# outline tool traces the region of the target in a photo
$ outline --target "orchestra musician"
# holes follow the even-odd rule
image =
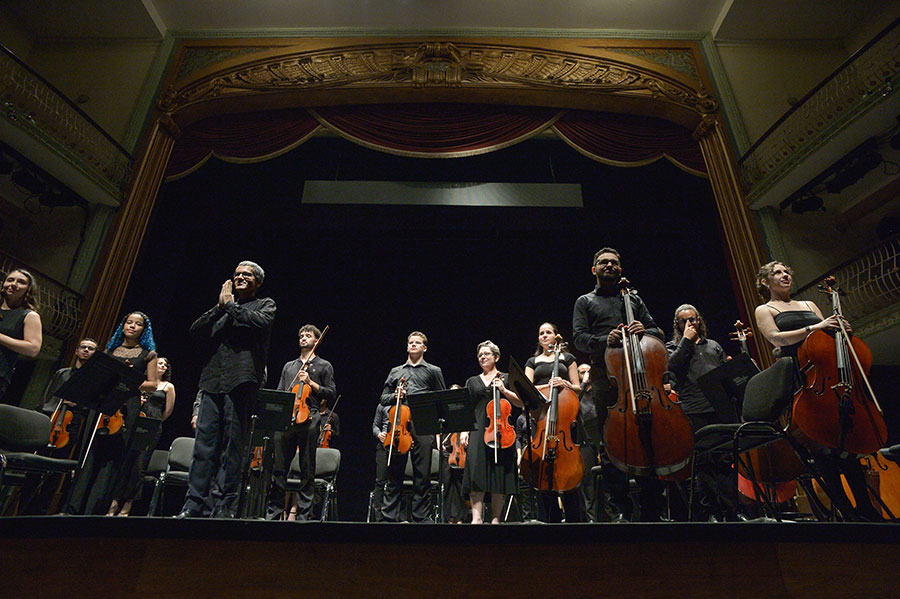
[[[301,356],[284,364],[277,389],[281,391],[294,391],[299,395],[303,386],[309,385],[309,393],[305,400],[309,413],[303,422],[292,421],[287,430],[273,434],[273,443],[275,455],[272,484],[269,491],[266,518],[270,520],[283,519],[285,506],[285,486],[294,453],[299,450],[300,486],[296,519],[302,521],[310,520],[314,499],[314,481],[316,466],[316,451],[322,418],[319,404],[334,401],[336,394],[333,368],[330,362],[314,353],[314,347],[322,335],[321,331],[311,323],[300,327],[297,335]]]
[[[137,471],[140,452],[133,450],[126,451],[127,437],[133,430],[136,420],[140,413],[141,399],[139,394],[128,399],[113,419],[120,414],[125,422],[120,433],[113,433],[113,426],[105,425],[106,417],[102,415],[89,452],[84,465],[77,478],[65,510],[68,514],[100,514],[115,515],[124,509],[127,515],[130,503],[141,489],[141,481]],[[158,382],[157,357],[151,322],[144,312],[129,312],[117,327],[106,347],[106,352],[115,358],[145,373],[145,379],[140,388],[141,392],[156,389]]]
[[[441,447],[441,453],[443,477],[442,481],[445,489],[444,498],[444,509],[447,522],[452,523],[463,523],[466,519],[467,511],[462,488],[464,469],[449,462],[454,449],[453,439],[456,439],[456,444],[461,447],[460,451],[464,460],[466,448],[462,448],[460,437],[462,433],[451,433],[445,435]],[[452,384],[448,387],[452,390],[463,388],[458,384]]]
[[[580,487],[585,507],[585,514],[588,519],[595,522],[602,521],[609,521],[609,515],[600,508],[591,468],[597,464],[601,446],[599,436],[593,439],[588,429],[589,424],[595,429],[600,421],[594,399],[590,379],[590,363],[581,363],[577,367],[580,389],[578,394],[579,402],[579,418],[576,423],[578,434],[575,439],[580,445],[584,469],[584,478]]]
[[[4,401],[19,355],[34,358],[39,354],[42,344],[42,326],[40,316],[36,311],[37,285],[34,276],[25,269],[13,269],[6,276],[0,289],[0,356],[0,403]]]
[[[388,477],[387,462],[387,451],[384,444],[390,425],[388,414],[390,407],[379,403],[376,408],[372,425],[372,433],[375,438],[375,483],[372,493],[372,517],[375,522],[380,522],[384,520],[383,507],[384,492]]]
[[[781,261],[773,261],[761,266],[757,276],[757,289],[763,299],[768,301],[756,307],[755,318],[759,332],[775,347],[779,349],[781,355],[791,357],[797,367],[797,351],[812,331],[821,330],[833,332],[841,328],[836,314],[825,318],[815,302],[795,300],[790,297],[793,284],[793,270]],[[811,456],[824,478],[828,494],[845,519],[871,521],[883,521],[882,516],[871,503],[860,462],[854,456],[843,458],[832,454],[816,453]],[[843,489],[839,474],[844,474],[856,501],[856,508],[852,506]],[[848,321],[843,322],[848,332],[853,332]],[[799,370],[797,376],[797,387],[801,386]]]
[[[566,388],[578,395],[581,390],[576,358],[566,351],[560,354],[559,377],[552,377],[555,358],[554,349],[559,333],[558,327],[554,323],[545,322],[539,327],[538,342],[534,355],[527,360],[524,369],[526,377],[533,382],[538,390],[544,390],[551,387]],[[581,489],[576,488],[562,494],[561,498],[567,523],[580,522],[584,521],[586,508]],[[548,522],[562,522],[562,516],[559,506],[559,494],[555,492],[542,492],[540,496],[543,506],[543,512]],[[572,437],[578,438],[577,430]],[[572,428],[577,429],[577,421]],[[523,451],[529,451],[526,446]],[[536,428],[532,427],[532,433]]]
[[[98,345],[96,341],[90,338],[80,340],[74,352],[75,362],[73,366],[59,369],[54,373],[44,390],[40,410],[52,419],[62,406],[66,406],[67,411],[71,411],[73,418],[68,428],[69,442],[61,450],[52,452],[54,457],[69,459],[78,454],[83,436],[84,421],[89,411],[73,403],[55,396],[55,392],[61,388],[63,384],[71,378],[73,372],[78,369],[95,353]]]
[[[257,291],[264,281],[265,273],[259,265],[250,261],[241,261],[236,268],[232,278],[222,284],[216,305],[204,313],[192,324],[190,332],[202,345],[207,355],[198,386],[202,392],[186,501],[178,518],[203,516],[208,499],[212,507],[211,517],[234,518],[239,508],[238,495],[244,463],[243,445],[249,430],[250,414],[261,384],[265,382],[265,369],[272,324],[276,311],[274,299],[257,297]],[[222,483],[214,489],[212,485],[217,478]]]
[[[498,447],[496,464],[493,450],[485,445],[485,431],[491,425],[487,410],[494,397],[494,389],[512,405],[522,408],[522,404],[517,395],[507,387],[508,375],[499,372],[497,366],[500,356],[500,348],[489,339],[477,345],[477,358],[482,372],[469,378],[465,385],[475,403],[475,430],[460,433],[460,442],[466,449],[466,461],[463,474],[462,493],[468,494],[471,502],[472,524],[483,524],[484,499],[486,492],[491,494],[491,524],[499,524],[507,497],[517,491],[517,468],[514,430],[510,421],[494,424],[499,443],[499,425],[510,426],[510,446],[506,448]]]
[[[323,433],[331,432],[328,436],[328,447],[335,448],[340,436],[340,419],[339,414],[334,411],[334,406],[330,407],[327,401],[323,399],[320,404],[319,408],[321,417],[319,435],[321,439]]]
[[[682,304],[675,311],[673,321],[673,337],[666,345],[669,369],[675,376],[675,388],[680,406],[690,422],[694,432],[705,426],[720,422],[716,413],[697,382],[700,377],[727,361],[727,356],[720,344],[708,337],[707,325],[697,308],[690,304]],[[695,463],[698,484],[699,506],[704,518],[719,520],[732,520],[736,517],[737,499],[729,464],[719,465],[708,463]]]
[[[616,346],[621,345],[623,337],[622,329],[626,328],[633,334],[650,334],[664,342],[664,336],[641,299],[633,295],[637,301],[634,307],[635,321],[624,323],[624,304],[619,288],[622,271],[620,253],[613,248],[605,247],[595,253],[591,270],[596,278],[596,285],[593,291],[581,296],[576,300],[573,310],[573,338],[576,349],[590,355],[591,364],[590,375],[594,401],[597,408],[601,429],[608,413],[602,406],[610,407],[616,403],[615,389],[609,381],[606,370],[605,355],[607,345]],[[628,495],[628,479],[625,473],[615,468],[604,452],[601,456],[602,481],[609,496],[608,503],[613,521],[621,521],[632,518],[632,504]],[[656,477],[636,476],[635,479],[640,487],[640,519],[647,521],[659,520],[662,507],[662,486]]]
[[[429,489],[432,452],[435,439],[430,435],[417,435],[411,430],[413,437],[412,447],[406,455],[393,451],[388,469],[388,478],[384,493],[383,512],[385,521],[396,522],[401,521],[400,509],[402,484],[407,459],[412,459],[413,483],[412,518],[415,522],[433,522],[432,509],[427,497]],[[402,402],[407,395],[425,392],[444,390],[445,386],[443,375],[440,368],[425,361],[423,356],[427,350],[427,338],[423,332],[415,331],[407,336],[407,361],[402,365],[392,368],[385,382],[380,403],[389,408],[395,404],[395,397],[401,379],[405,380],[405,386],[398,391]],[[410,428],[414,429],[410,420]]]

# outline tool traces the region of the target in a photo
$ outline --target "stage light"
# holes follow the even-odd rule
[[[824,202],[822,198],[813,194],[809,194],[795,200],[791,204],[791,209],[793,213],[798,214],[815,211],[824,211]]]
[[[839,193],[846,188],[854,184],[864,177],[868,172],[875,168],[883,162],[883,157],[876,151],[868,149],[852,156],[841,169],[836,172],[831,179],[825,182],[826,190],[830,193]]]
[[[44,182],[30,171],[25,169],[19,169],[11,174],[11,180],[18,186],[35,195],[42,193],[47,188]]]

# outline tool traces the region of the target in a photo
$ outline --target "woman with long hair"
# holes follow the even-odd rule
[[[0,347],[0,401],[4,400],[19,354],[33,359],[37,356],[42,346],[42,328],[40,316],[36,311],[37,286],[34,276],[25,269],[13,269],[4,278],[0,292]]]

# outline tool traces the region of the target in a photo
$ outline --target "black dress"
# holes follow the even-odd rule
[[[484,440],[484,432],[489,423],[486,409],[493,396],[491,385],[485,385],[480,375],[469,377],[465,384],[475,403],[475,415],[476,429],[470,432],[463,478],[463,493],[482,492],[488,493],[511,494],[517,492],[517,472],[515,443],[508,448],[498,450],[498,463],[494,464],[494,450],[486,446]],[[503,374],[504,385],[508,382],[508,375]]]
[[[24,319],[31,310],[25,307],[21,306],[10,310],[0,310],[0,332],[14,339],[20,340],[24,339]],[[15,351],[4,346],[0,346],[0,401],[4,397],[11,380],[19,354]]]

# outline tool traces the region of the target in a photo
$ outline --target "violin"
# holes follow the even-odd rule
[[[49,444],[59,449],[65,447],[68,443],[70,439],[68,428],[73,419],[74,415],[62,399],[59,405],[53,416],[51,423],[51,431]]]
[[[412,445],[413,440],[408,428],[411,417],[411,414],[408,406],[402,403],[402,394],[406,384],[406,378],[401,378],[395,391],[395,405],[391,407],[388,414],[389,416],[390,430],[385,438],[384,445],[388,450],[388,457],[387,464],[390,466],[392,454],[396,450],[400,455],[408,453]]]
[[[337,406],[341,398],[340,394],[336,400],[334,405],[331,410],[327,419],[322,425],[320,429],[320,433],[318,438],[317,447],[324,448],[329,448],[332,435],[332,429],[325,429],[331,422]]]
[[[124,416],[121,409],[111,415],[103,414],[101,413],[97,423],[96,432],[100,435],[114,435],[119,433],[124,426]]]
[[[311,386],[303,381],[299,381],[291,386],[291,392],[295,395],[293,410],[293,423],[300,424],[308,420],[310,414],[310,410],[308,404],[308,399],[311,392]],[[306,372],[311,362],[315,355],[315,351],[329,329],[327,324],[320,336],[315,342],[309,354],[307,361],[302,364],[294,378],[295,382],[302,371]]]
[[[466,458],[466,448],[461,445],[459,433],[453,433],[450,435],[449,442],[451,451],[448,458],[449,466],[456,469],[464,469]]]
[[[620,283],[625,311],[625,322],[621,347],[607,347],[605,358],[607,372],[617,392],[617,403],[608,410],[608,416],[604,426],[604,437],[607,454],[614,465],[630,474],[645,475],[664,475],[677,471],[687,464],[693,452],[694,436],[690,422],[679,405],[670,400],[663,387],[662,377],[667,368],[667,353],[663,342],[651,335],[639,335],[628,331],[627,324],[635,321],[632,303],[636,292],[629,288],[629,282],[623,278]]]
[[[571,440],[571,428],[579,413],[579,401],[574,392],[567,388],[560,388],[552,385],[540,392],[549,399],[536,425],[530,451],[523,452],[520,468],[520,472],[525,480],[538,490],[553,491],[567,491],[575,488],[583,479],[584,465],[579,446]],[[557,335],[554,351],[554,361],[552,378],[558,378],[560,369],[559,364],[560,355],[564,348],[561,337]]]
[[[821,330],[811,332],[798,350],[798,363],[806,382],[796,393],[792,410],[791,429],[798,438],[813,449],[825,449],[859,455],[869,455],[886,445],[887,432],[884,415],[867,377],[872,361],[872,355],[867,345],[857,337],[850,335],[843,320],[840,298],[845,293],[837,287],[835,279],[832,275],[825,280],[818,290],[831,296],[833,313],[838,318],[839,328],[833,335]]]
[[[494,448],[494,464],[499,463],[498,453],[500,448],[506,449],[512,446],[516,440],[515,430],[509,421],[511,414],[511,403],[505,398],[501,397],[499,389],[491,383],[493,398],[487,403],[486,410],[488,421],[488,426],[484,433],[484,441],[488,448]],[[498,372],[495,379],[502,375]]]

